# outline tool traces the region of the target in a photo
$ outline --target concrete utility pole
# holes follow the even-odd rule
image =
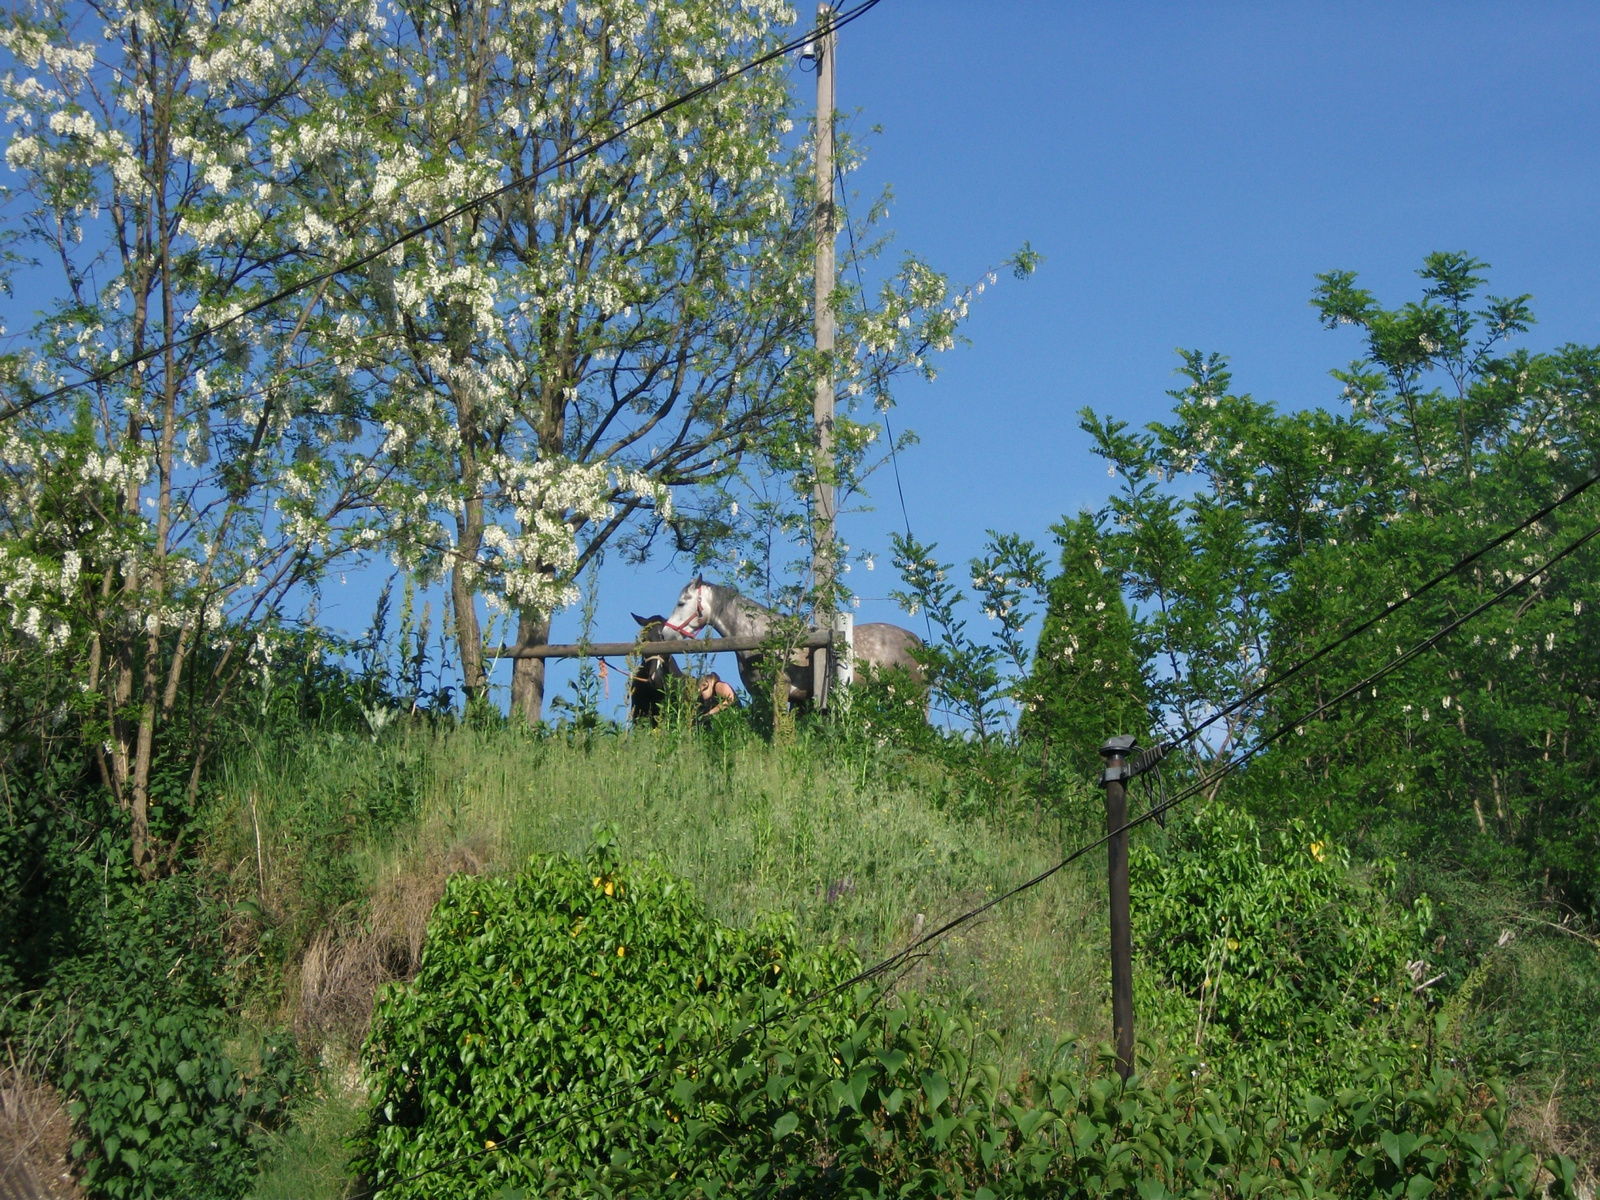
[[[1127,820],[1126,781],[1133,775],[1126,758],[1135,748],[1135,737],[1122,734],[1109,740],[1099,749],[1107,764],[1102,779],[1106,792],[1113,1026],[1116,1045],[1118,1073],[1125,1082],[1134,1070],[1134,1017],[1132,993],[1130,895]]]
[[[834,138],[836,32],[831,28],[835,10],[829,4],[818,4],[817,33],[808,49],[816,66],[816,208],[814,298],[815,349],[824,363],[833,352],[835,332],[831,301],[835,272]],[[834,599],[836,490],[832,480],[834,465],[834,385],[830,368],[822,368],[815,382],[814,417],[816,432],[816,480],[814,492],[814,544],[813,575],[818,601],[815,618],[818,629],[832,629]],[[819,704],[825,704],[830,663],[828,650],[822,648],[813,656],[813,694]]]

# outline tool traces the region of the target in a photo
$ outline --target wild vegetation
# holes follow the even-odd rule
[[[601,555],[665,552],[758,590],[796,630],[846,593],[809,575],[810,497],[819,478],[849,496],[870,473],[892,381],[953,344],[974,297],[913,256],[886,270],[878,293],[837,288],[838,352],[807,351],[809,242],[830,201],[815,192],[795,96],[775,51],[792,13],[772,2],[391,5],[44,0],[0,14],[12,173],[0,268],[57,283],[0,357],[0,945],[4,1139],[43,1137],[53,1182],[106,1198],[436,1195],[440,1171],[462,1195],[1428,1196],[1592,1195],[1600,1146],[1600,803],[1596,803],[1600,349],[1529,350],[1530,298],[1487,295],[1487,265],[1459,252],[1424,259],[1419,297],[1388,308],[1342,270],[1318,278],[1312,305],[1359,357],[1335,375],[1341,408],[1283,411],[1235,391],[1225,358],[1186,351],[1170,417],[1141,430],[1085,409],[1081,423],[1115,482],[1103,510],[1063,517],[1054,554],[1006,530],[962,573],[909,533],[894,544],[901,604],[928,632],[919,667],[845,687],[825,712],[791,713],[764,695],[706,721],[669,699],[659,724],[620,729],[601,712],[592,664],[549,706],[536,660],[520,658],[503,708],[485,682],[495,624],[536,645]],[[920,940],[1099,837],[1098,746],[1114,733],[1166,751],[1134,789],[1139,1073],[1126,1083],[1109,1070],[1102,860],[1090,854],[939,938]],[[322,627],[319,588],[385,553],[406,576],[356,640]],[[824,372],[837,387],[836,461],[822,462],[810,403]],[[884,249],[874,203],[850,231],[869,261]]]

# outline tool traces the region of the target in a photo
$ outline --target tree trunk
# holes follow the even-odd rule
[[[531,658],[514,659],[512,677],[511,710],[513,717],[521,717],[530,727],[541,719],[545,682],[546,660]],[[519,619],[518,646],[524,647],[548,644],[550,628],[550,617],[523,613]]]
[[[475,605],[475,591],[468,579],[468,569],[458,566],[451,573],[451,598],[463,685],[464,698],[469,704],[483,695],[485,682],[482,637]],[[472,551],[472,558],[476,559],[476,545]],[[463,554],[463,561],[471,561]]]

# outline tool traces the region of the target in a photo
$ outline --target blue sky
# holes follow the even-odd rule
[[[1104,500],[1109,481],[1076,425],[1084,404],[1140,424],[1164,414],[1178,345],[1229,354],[1238,388],[1290,408],[1338,402],[1328,371],[1359,353],[1355,333],[1321,330],[1307,302],[1318,271],[1352,269],[1390,305],[1417,295],[1416,267],[1430,250],[1466,250],[1491,263],[1493,291],[1532,294],[1539,321],[1525,345],[1600,341],[1600,6],[1575,4],[1034,4],[888,0],[842,33],[837,65],[839,107],[882,129],[859,180],[863,198],[887,183],[895,192],[889,223],[900,242],[959,279],[971,279],[1028,240],[1048,258],[1035,278],[987,292],[967,330],[973,344],[944,356],[936,383],[903,385],[894,419],[922,439],[900,462],[912,528],[962,563],[980,550],[986,528],[1018,531],[1046,542],[1051,521]],[[631,629],[627,613],[669,606],[684,573],[664,565],[605,572],[597,632]],[[849,517],[843,533],[855,547],[883,551],[902,516],[886,476],[877,480],[876,512]],[[885,596],[891,582],[883,567],[851,578],[864,597]],[[859,619],[898,620],[893,604],[864,600]],[[555,639],[573,636],[572,614],[557,619]]]

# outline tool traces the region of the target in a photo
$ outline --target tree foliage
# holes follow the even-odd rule
[[[1019,729],[1022,738],[1040,743],[1041,754],[1069,767],[1080,776],[1096,774],[1101,761],[1097,749],[1110,737],[1128,733],[1143,741],[1149,722],[1142,673],[1132,647],[1133,628],[1118,576],[1108,571],[1099,547],[1100,535],[1092,515],[1082,514],[1053,527],[1060,550],[1059,573],[1048,581],[1048,602],[1030,672],[1021,694],[1024,710]]]
[[[1422,298],[1390,311],[1341,271],[1322,276],[1313,301],[1326,325],[1356,327],[1365,355],[1335,375],[1351,410],[1346,416],[1315,408],[1290,413],[1236,392],[1223,359],[1186,351],[1172,418],[1141,431],[1086,411],[1083,425],[1123,485],[1097,519],[1100,550],[1133,601],[1133,644],[1155,721],[1180,734],[1312,653],[1600,469],[1599,350],[1574,345],[1538,354],[1504,344],[1531,324],[1526,301],[1481,297],[1483,264],[1461,254],[1428,257]],[[1592,492],[1578,498],[1286,684],[1233,713],[1190,747],[1202,762],[1250,748],[1509,583],[1532,576],[1517,594],[1364,695],[1303,726],[1249,769],[1246,791],[1266,812],[1296,812],[1314,804],[1335,834],[1377,834],[1396,852],[1446,849],[1487,869],[1520,872],[1570,903],[1591,906],[1600,882],[1587,850],[1598,833],[1592,712],[1600,683],[1592,546],[1543,573],[1537,564],[1593,526],[1600,508]]]

